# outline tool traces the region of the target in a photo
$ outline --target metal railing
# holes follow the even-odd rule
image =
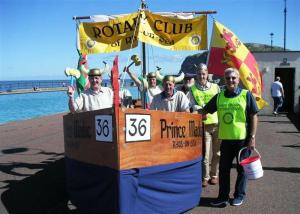
[[[50,81],[45,80],[43,81],[4,81],[0,82],[0,91],[9,91],[21,89],[41,88],[50,88],[65,87],[69,85],[69,81],[61,80],[48,80]]]

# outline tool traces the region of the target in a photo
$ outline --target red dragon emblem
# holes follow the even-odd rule
[[[226,41],[225,50],[222,60],[222,64],[226,64],[230,66],[234,66],[233,62],[232,64],[231,56],[235,53],[237,49],[241,44],[241,43],[238,38],[233,39],[234,34],[230,32],[229,32],[225,29],[223,29],[223,33],[220,34],[220,37]]]

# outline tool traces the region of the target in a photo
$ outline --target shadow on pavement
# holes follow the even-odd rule
[[[286,121],[272,120],[259,120],[260,123],[269,123],[284,124],[290,124],[291,122],[290,121]]]
[[[5,149],[1,151],[3,154],[11,154],[20,153],[28,151],[28,148],[21,147],[19,148],[15,148]]]
[[[290,120],[296,127],[299,132],[300,132],[300,114],[288,114],[287,116]]]
[[[300,143],[294,143],[296,144],[286,145],[281,146],[283,147],[293,148],[300,149]]]
[[[210,204],[216,200],[216,198],[201,197],[200,204],[199,202],[198,207],[211,207],[218,208],[222,208],[226,207],[225,203],[224,205],[217,206],[213,206]]]
[[[77,210],[70,210],[67,205],[68,199],[66,188],[65,177],[65,165],[64,158],[44,165],[42,170],[31,176],[19,181],[13,180],[8,180],[4,182],[8,183],[7,190],[2,193],[1,199],[8,212],[12,214],[25,213],[45,213],[49,214],[70,213],[77,213]],[[42,167],[40,166],[33,166],[36,164],[32,164],[31,168]],[[30,168],[30,164],[26,164],[29,166],[25,166]]]
[[[296,173],[300,173],[300,168],[296,167],[263,167],[263,170],[271,170],[285,172]]]
[[[19,148],[5,149],[0,151],[1,153],[5,155],[18,154],[26,156],[26,152],[30,152],[34,151],[36,153],[33,155],[44,155],[51,156],[44,161],[40,163],[34,163],[16,162],[16,161],[5,163],[0,163],[0,172],[4,172],[5,174],[24,177],[25,176],[30,176],[32,175],[32,171],[35,171],[43,169],[54,161],[59,160],[57,159],[63,155],[63,153],[46,152],[46,151],[41,150],[37,149],[38,150],[29,149],[21,147]],[[2,181],[0,182],[7,183],[13,182],[19,179],[15,179],[12,181],[13,180],[6,181]],[[17,172],[20,171],[21,169],[21,172]],[[0,189],[3,188],[2,186]]]

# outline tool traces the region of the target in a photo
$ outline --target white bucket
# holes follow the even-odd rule
[[[257,150],[254,147],[254,151],[259,155],[255,156],[252,156],[242,160],[240,160],[240,156],[241,152],[245,149],[247,149],[247,147],[243,147],[239,152],[238,157],[238,163],[243,166],[243,168],[249,180],[252,180],[257,179],[263,176],[263,171],[261,161],[260,162],[261,157]]]

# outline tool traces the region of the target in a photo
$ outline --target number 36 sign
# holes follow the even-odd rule
[[[150,115],[140,114],[126,114],[126,120],[125,118],[126,124],[126,135],[125,133],[126,138],[126,142],[142,141],[146,141],[150,140],[150,136],[151,130],[150,131],[151,125],[151,119]]]
[[[125,125],[125,134],[126,142],[145,141],[146,141],[150,140],[150,136],[151,130],[150,131],[151,123],[151,119],[150,115],[140,114],[126,114]],[[111,142],[113,141],[113,137],[112,116],[110,115],[96,115],[95,119],[96,137],[96,141],[107,142]]]
[[[110,115],[96,115],[95,118],[95,125],[96,131],[95,129],[96,135],[96,141],[111,142],[112,142],[113,137],[112,122],[112,116]]]

